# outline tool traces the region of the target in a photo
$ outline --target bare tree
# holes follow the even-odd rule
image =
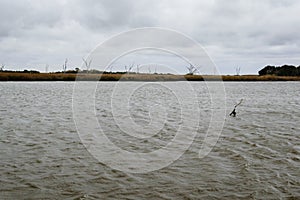
[[[124,66],[125,70],[126,73],[130,73],[134,66],[134,62],[132,65],[128,66],[126,65]]]
[[[48,73],[49,67],[49,65],[47,63],[45,67],[45,72]]]
[[[188,75],[192,75],[197,72],[197,68],[195,67],[191,64],[189,64],[191,65],[187,67],[188,71]]]
[[[137,74],[139,74],[140,66],[141,65],[137,64],[136,67]]]
[[[241,68],[240,67],[236,67],[236,75],[239,76],[240,74]]]
[[[87,72],[90,70],[91,62],[92,64],[92,58],[89,62],[87,59],[82,58],[86,68]]]
[[[134,64],[133,62],[132,65],[128,68],[128,72],[131,72],[132,68],[133,70]]]
[[[151,68],[149,66],[148,69],[149,74],[151,74]]]
[[[67,69],[67,65],[68,59],[66,58],[64,63],[63,66],[63,72],[65,73]]]
[[[3,63],[0,68],[0,71],[3,71],[5,67],[5,65]]]

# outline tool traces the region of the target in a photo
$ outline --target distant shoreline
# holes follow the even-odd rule
[[[151,82],[156,81],[220,81],[220,77],[212,75],[180,75],[158,74],[101,74],[63,73],[14,73],[0,72],[0,81],[62,81],[122,81],[147,81]],[[300,81],[300,76],[281,76],[267,75],[263,76],[255,75],[222,75],[222,80],[225,81],[287,81]]]

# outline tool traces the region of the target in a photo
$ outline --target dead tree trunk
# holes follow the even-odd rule
[[[67,64],[68,60],[67,57],[63,65],[63,72],[65,73],[67,69]]]
[[[138,65],[136,65],[137,74],[139,74],[140,67],[139,63]]]
[[[87,59],[82,58],[86,68],[87,72],[89,72],[92,61],[92,58],[89,62]]]
[[[240,74],[241,68],[240,67],[236,67],[236,75],[239,76]]]

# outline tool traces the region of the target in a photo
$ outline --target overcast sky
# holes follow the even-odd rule
[[[69,68],[81,66],[82,57],[84,57],[100,43],[120,32],[143,27],[162,27],[176,30],[189,36],[201,44],[223,74],[235,74],[235,67],[241,67],[241,74],[256,74],[258,70],[268,64],[276,65],[289,64],[300,65],[300,18],[299,14],[300,8],[300,1],[295,0],[187,0],[95,0],[0,0],[0,63],[5,64],[5,68],[22,70],[26,68],[44,71],[47,63],[50,71],[61,70],[65,58],[69,59]]]

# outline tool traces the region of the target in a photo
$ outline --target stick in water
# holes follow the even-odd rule
[[[235,110],[237,106],[238,106],[242,103],[243,99],[241,99],[239,103],[235,105],[233,110],[230,114],[230,116],[236,117],[236,110]]]

